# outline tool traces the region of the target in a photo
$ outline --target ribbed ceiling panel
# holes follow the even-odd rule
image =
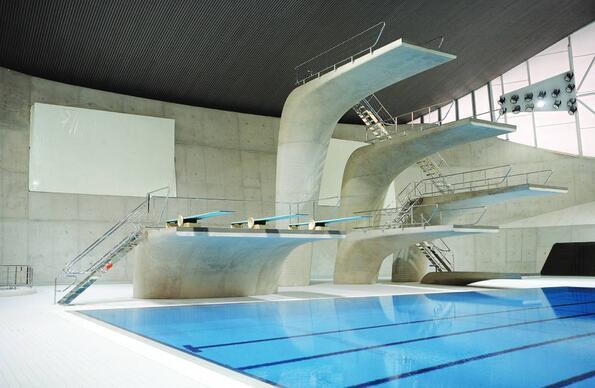
[[[304,1],[158,0],[53,0],[49,1],[3,0],[0,4],[0,66],[49,79],[104,90],[167,101],[251,113],[279,116],[285,99],[294,86],[293,66],[382,20],[387,22],[381,45],[401,37],[414,42],[425,42],[439,35],[445,36],[444,50],[459,55],[457,60],[386,89],[380,95],[394,113],[402,113],[464,94],[511,68],[595,19],[595,0],[557,1],[479,0],[357,1],[352,0]]]

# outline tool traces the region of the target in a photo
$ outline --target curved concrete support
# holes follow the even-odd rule
[[[198,298],[243,296],[269,294],[277,291],[279,276],[283,262],[291,250],[302,244],[318,241],[344,238],[342,233],[330,231],[282,231],[274,229],[244,230],[182,227],[148,231],[146,239],[135,249],[135,268],[133,286],[133,296],[139,298]]]
[[[343,254],[335,267],[335,283],[354,283],[363,284],[376,282],[383,259],[391,253],[398,249],[409,247],[417,242],[462,235],[482,233],[497,233],[499,228],[487,227],[452,225],[439,225],[437,226],[415,227],[408,227],[401,229],[387,229],[359,230],[349,233],[340,245]]]
[[[381,208],[389,186],[399,174],[412,164],[425,157],[445,149],[471,142],[512,132],[515,130],[515,126],[471,118],[467,118],[421,131],[417,130],[406,131],[404,136],[396,136],[390,140],[359,148],[353,152],[347,163],[344,173],[341,191],[341,216],[355,212]]]
[[[285,102],[280,123],[277,157],[276,198],[277,202],[296,202],[316,200],[319,192],[322,171],[332,133],[339,119],[354,105],[365,97],[402,80],[454,59],[453,55],[405,43],[400,39],[337,69],[294,89]]]

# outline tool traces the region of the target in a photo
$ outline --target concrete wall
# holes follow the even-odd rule
[[[279,119],[193,107],[115,94],[48,81],[0,68],[0,264],[29,264],[34,266],[36,284],[50,283],[61,266],[88,245],[126,212],[141,202],[143,198],[28,192],[28,172],[29,120],[31,103],[38,102],[176,119],[175,146],[177,192],[179,197],[210,197],[251,201],[244,205],[244,210],[263,211],[274,209],[276,149]],[[109,281],[130,281],[132,274],[131,259],[124,263],[119,263],[105,279]],[[193,209],[187,200],[171,200],[170,209],[172,214]],[[219,201],[216,206],[237,206],[237,202]],[[139,138],[138,152],[142,152],[142,142]]]
[[[489,139],[453,148],[441,153],[449,165],[447,172],[457,172],[508,164],[512,165],[512,174],[539,170],[552,169],[552,174],[547,184],[569,188],[568,194],[521,199],[490,206],[480,223],[485,225],[501,226],[500,233],[494,235],[458,237],[445,240],[455,253],[455,269],[462,271],[539,272],[553,244],[557,242],[588,241],[595,241],[595,158],[581,158],[496,139]],[[419,180],[421,176],[418,166],[411,166],[396,179],[397,192],[411,180]],[[531,183],[540,183],[538,179],[532,179]]]

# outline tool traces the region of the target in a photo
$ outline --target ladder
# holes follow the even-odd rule
[[[452,272],[454,269],[454,261],[452,257],[452,253],[450,249],[443,240],[440,240],[443,246],[444,247],[440,247],[432,241],[424,241],[416,243],[417,247],[420,251],[429,261],[431,266],[434,267],[436,272]],[[447,257],[450,253],[451,258]]]
[[[366,139],[368,142],[375,143],[381,141],[390,140],[392,137],[387,129],[387,125],[394,125],[395,121],[391,114],[375,95],[373,93],[353,106],[353,109],[363,122],[366,128]]]
[[[442,174],[439,163],[430,157],[427,157],[415,162],[424,174],[432,183],[441,194],[453,193],[454,191],[450,184],[448,183],[446,179]]]
[[[98,280],[101,276],[109,271],[117,262],[128,254],[142,240],[143,230],[139,229],[130,234],[125,237],[109,250],[93,265],[83,274],[85,276],[77,282],[78,278],[75,274],[69,275],[75,280],[70,284],[72,285],[63,291],[68,292],[56,303],[61,304],[69,304],[82,293]]]
[[[152,194],[167,189],[167,193],[157,223],[161,221],[166,208],[169,195],[169,186],[148,192],[144,201],[111,227],[102,235],[64,266],[55,278],[54,283],[54,303],[68,305],[92,285],[139,244],[143,240],[147,217],[151,212]],[[65,286],[61,286],[66,279],[70,280]],[[64,293],[61,298],[57,299],[58,293]]]

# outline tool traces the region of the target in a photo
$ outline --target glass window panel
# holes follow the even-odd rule
[[[574,58],[575,78],[575,83],[577,87],[578,87],[583,78],[588,67],[592,60],[595,55],[587,55],[589,56],[576,57]],[[581,85],[580,92],[582,93],[595,91],[595,63],[591,68],[584,81]]]
[[[535,83],[561,73],[568,71],[570,69],[567,51],[557,53],[542,55],[534,57],[529,60],[529,68],[531,79],[531,83]]]
[[[581,130],[581,136],[583,155],[586,156],[595,157],[595,127],[593,128],[587,128]]]
[[[516,126],[516,131],[509,134],[509,140],[519,143],[534,146],[533,125],[533,121],[531,113],[520,113],[515,115],[513,114],[507,114],[507,123]]]
[[[594,22],[571,35],[571,40],[573,55],[577,56],[578,55],[590,54],[595,53],[595,22]]]
[[[429,123],[431,122],[430,119],[429,115],[427,114],[425,115],[423,115],[423,122],[425,123]]]
[[[442,122],[445,123],[451,122],[456,120],[456,111],[454,101],[453,102],[445,105],[441,108],[442,114]]]
[[[438,111],[437,109],[433,111],[428,115],[427,116],[427,123],[434,123],[438,122],[439,118],[438,117]]]
[[[477,117],[481,116],[485,118],[485,114],[487,111],[489,117],[490,108],[490,104],[489,100],[490,96],[488,94],[488,89],[487,85],[478,89],[474,92],[475,98],[475,102]]]
[[[567,38],[563,38],[558,42],[547,48],[541,52],[536,55],[540,55],[549,54],[553,53],[565,51],[567,52],[568,48],[568,40]]]
[[[471,93],[469,93],[458,100],[459,113],[459,117],[460,119],[467,118],[473,116],[472,100]]]
[[[520,81],[508,83],[504,83],[504,93],[508,93],[521,88],[528,86],[528,82],[529,81],[525,80],[524,81]]]
[[[560,124],[540,127],[536,129],[537,136],[538,147],[572,154],[578,154],[578,144],[576,134],[576,125],[573,123],[567,123],[565,124]]]
[[[515,67],[507,72],[503,74],[503,81],[505,84],[515,82],[523,81],[527,81],[527,74],[526,63],[524,62],[519,65]]]
[[[577,104],[579,115],[579,123],[581,128],[595,128],[595,114],[588,109],[580,103]],[[580,97],[579,100],[586,105],[593,111],[595,111],[595,95],[591,96]]]
[[[489,112],[487,113],[481,114],[476,116],[478,119],[490,121],[491,119],[490,113]]]
[[[575,120],[574,116],[569,115],[565,110],[561,112],[535,112],[534,116],[535,122],[536,127],[556,125],[563,124],[575,124]]]

